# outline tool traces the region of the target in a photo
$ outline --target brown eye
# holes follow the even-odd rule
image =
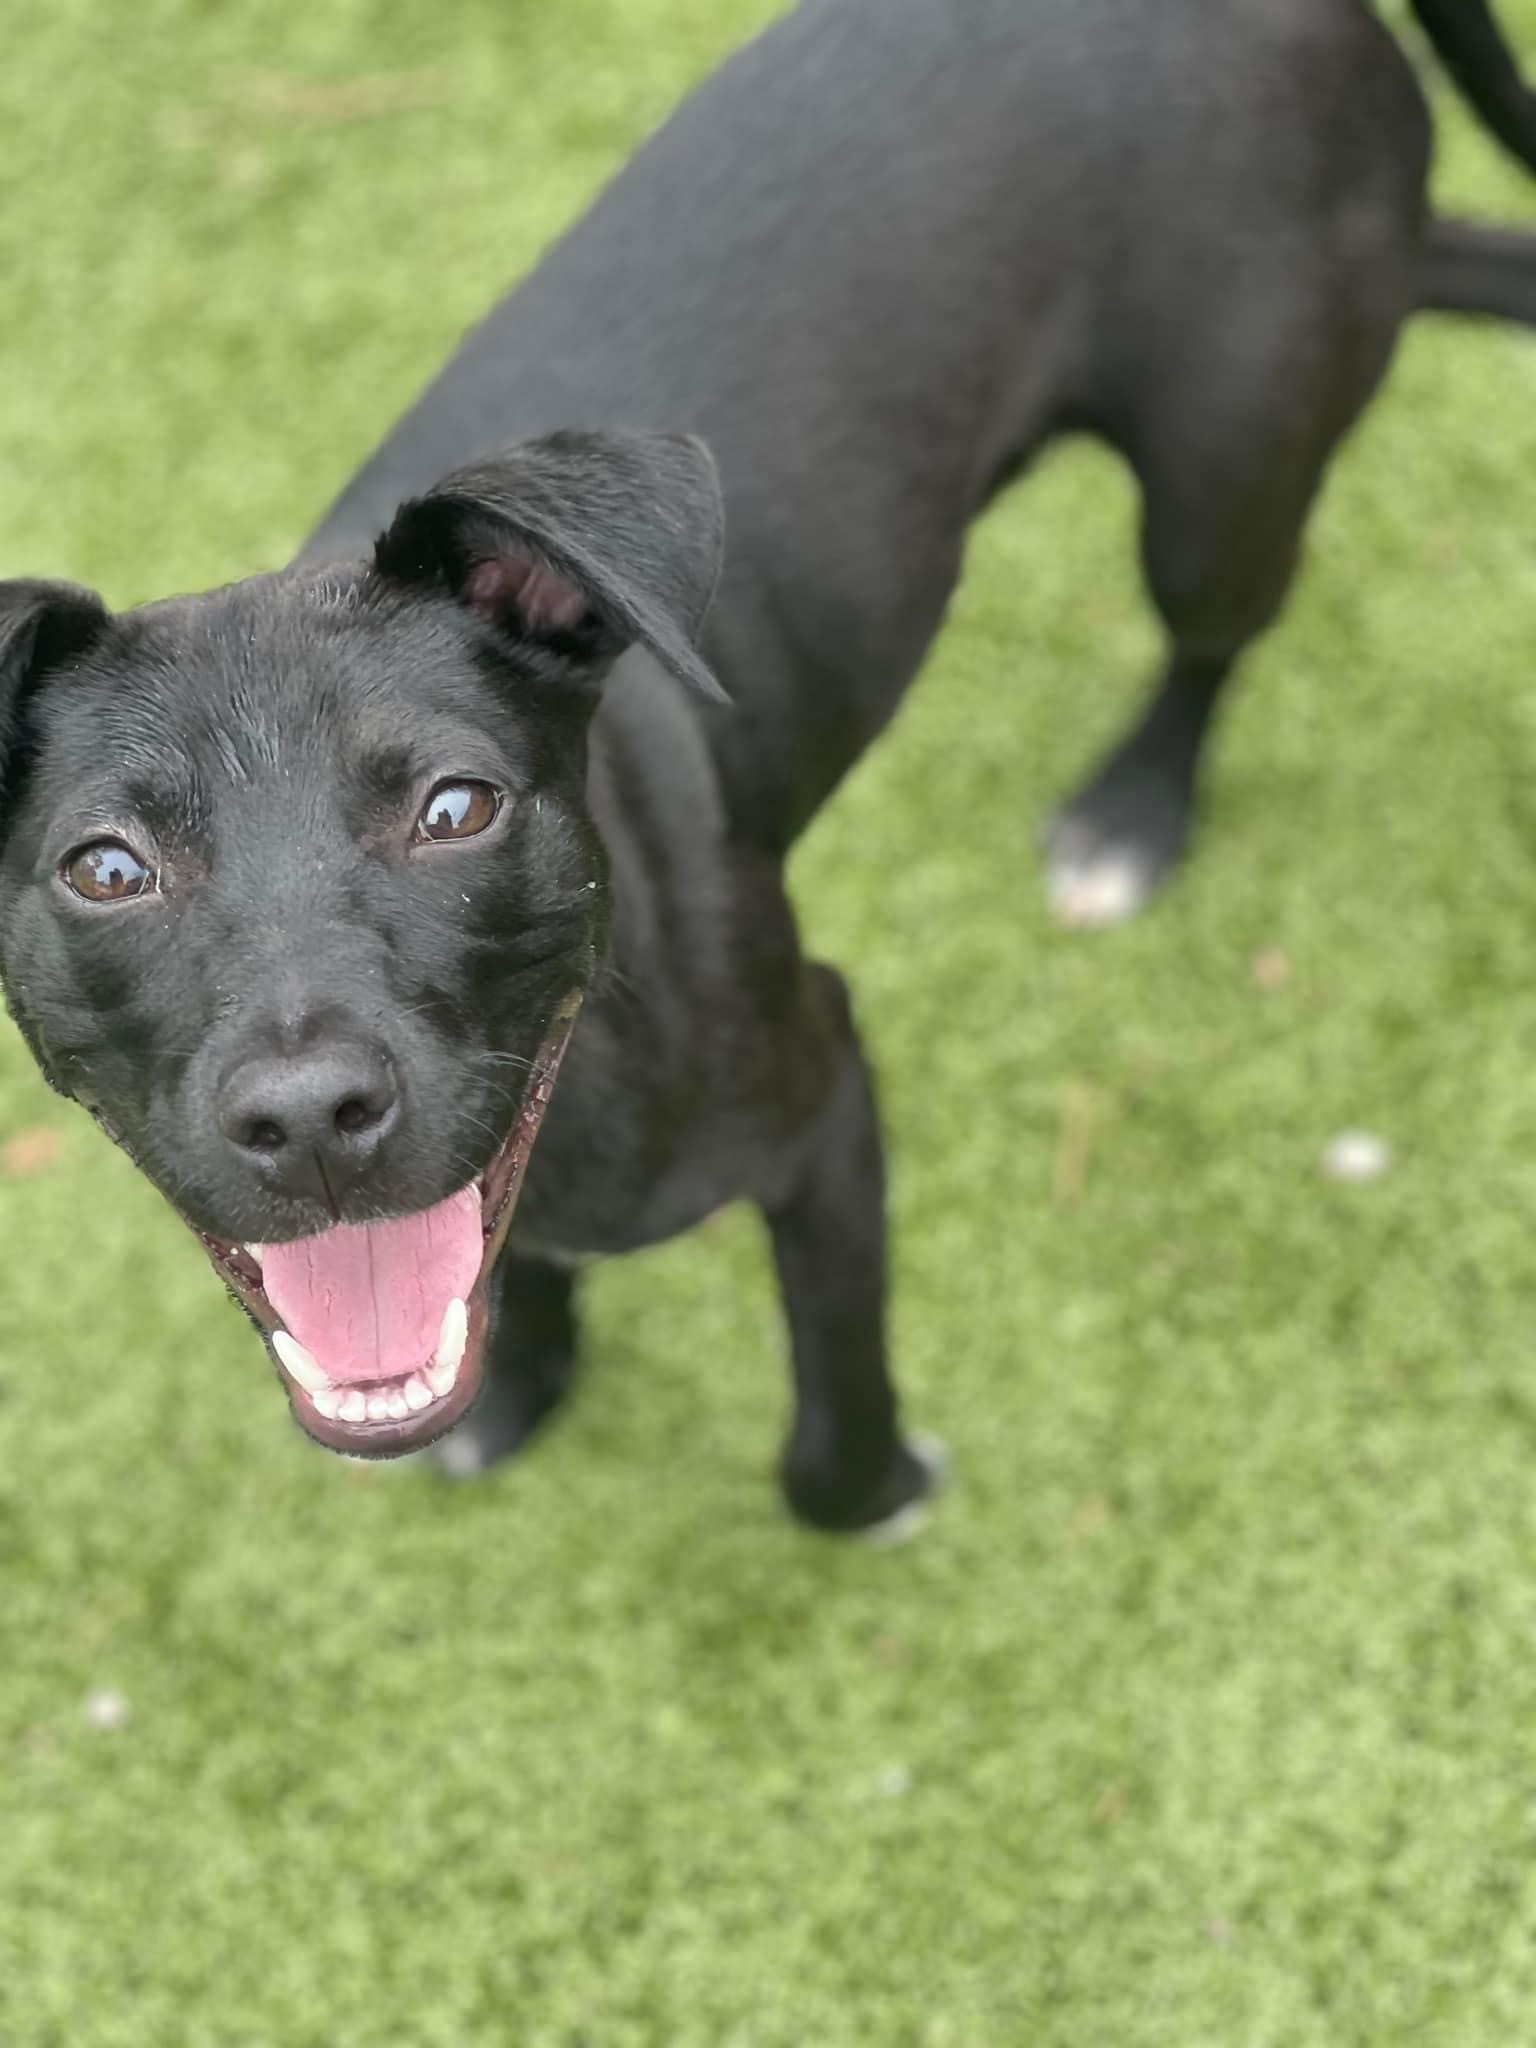
[[[438,841],[467,838],[484,832],[496,817],[502,802],[498,792],[486,783],[468,780],[442,783],[430,795],[417,821],[414,837],[419,841]]]
[[[79,849],[68,859],[63,871],[65,882],[77,896],[92,903],[114,903],[128,900],[154,889],[155,877],[145,863],[125,844],[111,840],[99,840]]]

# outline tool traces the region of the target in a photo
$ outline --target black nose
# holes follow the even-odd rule
[[[391,1065],[381,1049],[354,1043],[327,1043],[292,1057],[247,1059],[227,1076],[220,1092],[219,1122],[225,1138],[251,1164],[259,1168],[267,1185],[295,1194],[331,1194],[352,1182],[370,1164],[399,1117],[399,1096]]]

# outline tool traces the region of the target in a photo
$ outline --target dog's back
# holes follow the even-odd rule
[[[1298,325],[1340,272],[1406,308],[1428,129],[1411,75],[1391,40],[1353,0],[809,0],[725,65],[641,151],[588,214],[481,326],[349,488],[309,544],[312,557],[355,552],[400,500],[459,462],[561,424],[689,427],[710,442],[726,484],[729,548],[709,652],[736,706],[719,737],[763,837],[785,843],[893,709],[936,629],[957,574],[967,522],[1050,432],[1086,425],[1129,447],[1155,394],[1147,357],[1164,354],[1163,382],[1212,374],[1187,348],[1191,329],[1262,335],[1291,303]]]

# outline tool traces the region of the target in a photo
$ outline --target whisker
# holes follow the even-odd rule
[[[505,1133],[498,1131],[496,1127],[483,1119],[464,1114],[462,1120],[474,1128],[481,1131],[487,1136],[493,1138],[499,1145]]]

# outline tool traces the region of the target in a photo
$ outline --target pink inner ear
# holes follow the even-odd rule
[[[566,630],[580,624],[588,608],[581,592],[547,567],[520,556],[502,555],[476,564],[466,583],[466,598],[474,608],[489,617],[503,618],[509,609],[515,609],[525,626],[534,632]]]

